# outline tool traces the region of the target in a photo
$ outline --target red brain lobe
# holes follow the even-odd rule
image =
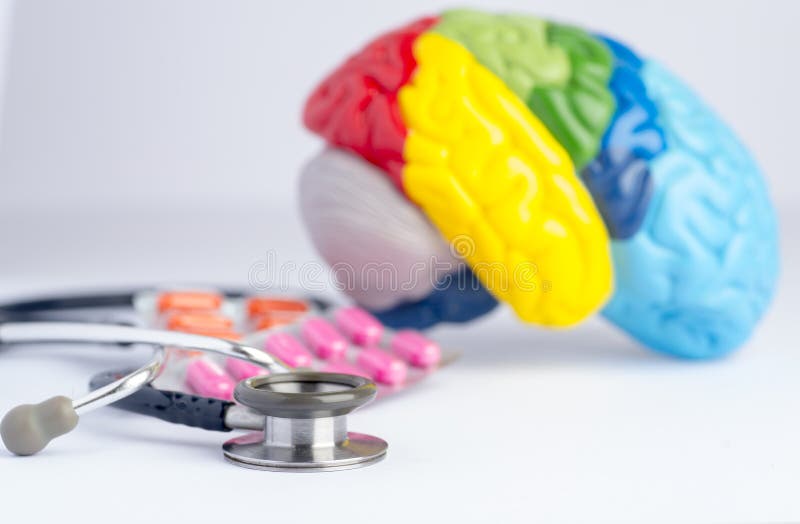
[[[438,21],[435,17],[428,17],[381,36],[371,42],[323,80],[307,100],[304,112],[304,123],[309,129],[325,138],[329,143],[352,151],[386,171],[394,183],[402,190],[403,147],[406,131],[396,100],[398,91],[409,79],[417,65],[412,53],[414,41]]]

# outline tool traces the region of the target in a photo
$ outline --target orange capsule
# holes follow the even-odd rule
[[[171,330],[201,329],[212,330],[228,330],[232,328],[234,323],[232,319],[226,316],[212,312],[194,312],[190,313],[177,313],[171,316],[167,323],[167,328]]]
[[[185,328],[181,329],[176,329],[176,331],[193,334],[206,336],[224,339],[232,341],[241,341],[242,335],[236,331],[231,329]]]
[[[308,305],[301,300],[277,298],[255,297],[248,300],[248,313],[251,318],[274,312],[284,312],[303,313],[309,310]]]
[[[256,330],[260,330],[267,329],[278,326],[291,324],[299,317],[299,313],[292,314],[288,313],[279,314],[272,313],[260,314],[253,319],[254,325]]]
[[[219,293],[207,292],[182,291],[180,292],[165,292],[160,294],[158,301],[158,308],[160,312],[173,311],[187,311],[218,310],[222,303],[223,297]]]

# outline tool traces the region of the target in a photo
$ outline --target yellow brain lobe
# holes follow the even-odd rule
[[[588,192],[576,176],[569,156],[541,122],[495,75],[478,63],[464,47],[440,35],[428,32],[415,41],[416,72],[411,81],[399,91],[399,103],[408,132],[404,150],[403,186],[412,200],[421,207],[447,240],[453,242],[487,288],[499,299],[508,302],[523,320],[549,326],[565,326],[577,323],[600,308],[609,296],[613,283],[608,234]]]

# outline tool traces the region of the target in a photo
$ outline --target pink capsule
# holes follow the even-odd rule
[[[304,323],[302,329],[302,335],[305,342],[320,358],[333,360],[341,358],[346,351],[348,344],[347,340],[341,335],[331,323],[324,319],[320,318],[312,318]]]
[[[311,367],[313,360],[313,356],[308,350],[297,338],[290,334],[286,333],[276,333],[267,338],[265,345],[266,351],[279,359],[292,368],[303,367]]]
[[[350,339],[353,343],[364,346],[371,346],[377,344],[380,340],[383,334],[383,325],[373,316],[363,309],[355,307],[345,307],[336,311],[335,316],[335,320],[337,325]]]
[[[414,330],[400,330],[392,337],[391,346],[393,353],[398,357],[412,365],[418,367],[430,367],[439,363],[441,359],[441,350],[438,344]]]
[[[337,373],[360,376],[367,378],[372,378],[367,372],[354,365],[342,360],[330,362],[323,367],[322,372]]]
[[[203,396],[218,398],[226,400],[232,400],[234,390],[236,383],[232,378],[225,373],[223,369],[214,362],[201,358],[194,358],[189,362],[186,372],[186,382],[191,390]]]
[[[404,362],[394,357],[390,354],[377,348],[365,348],[358,353],[357,364],[361,367],[369,374],[371,378],[377,382],[390,385],[396,385],[404,382],[407,375],[407,367]]]
[[[249,362],[239,359],[230,357],[226,359],[225,365],[225,369],[228,374],[236,380],[239,381],[256,376],[269,374],[264,368]]]

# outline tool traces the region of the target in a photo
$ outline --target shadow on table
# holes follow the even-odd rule
[[[466,325],[452,325],[435,329],[431,334],[444,348],[460,351],[462,355],[455,365],[488,368],[513,365],[537,367],[587,366],[591,367],[620,366],[696,366],[702,363],[674,358],[652,351],[621,332],[599,320],[592,320],[585,324],[574,328],[554,330],[524,324],[507,314],[501,313],[490,318]]]

